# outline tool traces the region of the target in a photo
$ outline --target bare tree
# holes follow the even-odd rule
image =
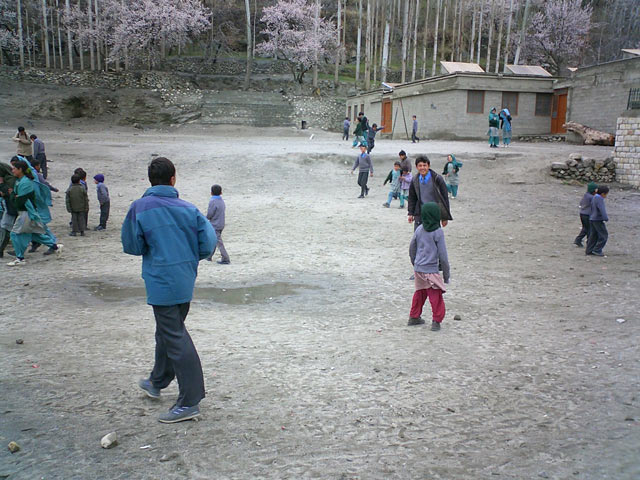
[[[508,58],[509,54],[511,26],[512,22],[513,12],[513,4],[514,0],[510,0],[509,15],[507,28],[507,32],[505,42],[504,68],[505,73],[508,62]]]
[[[436,9],[436,18],[435,22],[434,41],[433,53],[432,66],[432,71],[431,75],[432,77],[436,75],[436,70],[438,43],[438,37],[439,17],[440,7],[443,0],[437,0]]]
[[[431,0],[427,0],[427,4],[426,8],[424,29],[423,36],[423,45],[422,74],[422,78],[426,78],[427,51],[428,31],[428,25],[430,8],[430,4]]]
[[[413,57],[412,74],[411,81],[415,81],[416,77],[417,65],[417,48],[418,26],[420,10],[420,0],[416,0],[415,15],[414,29],[413,48]]]
[[[58,48],[60,67],[62,70],[64,67],[64,63],[62,45],[61,32],[60,19],[60,15],[59,0],[56,0],[56,24],[58,44]]]
[[[499,0],[500,3],[499,28],[497,44],[496,60],[495,67],[495,73],[499,73],[499,68],[501,51],[502,39],[504,23],[504,16],[505,12],[504,5],[504,0]],[[488,71],[489,66],[487,66]]]
[[[336,56],[335,64],[334,79],[334,86],[338,87],[339,83],[339,72],[341,56],[341,6],[342,0],[338,0],[337,5],[337,41],[339,53]],[[246,0],[244,1],[250,1]]]
[[[471,0],[473,1],[472,25],[470,40],[470,45],[469,62],[473,62],[474,55],[475,49],[475,41],[476,21],[477,5],[476,1]]]
[[[96,56],[96,61],[98,71],[101,69],[101,55],[100,48],[101,50],[100,40],[97,36],[95,40]],[[95,13],[94,20],[94,31],[98,32],[99,26],[99,21],[98,0],[93,0],[94,4]],[[106,66],[105,69],[106,71]]]
[[[251,21],[250,0],[245,0],[246,28],[247,43],[246,54],[247,55],[246,62],[246,69],[244,83],[244,89],[247,90],[250,84],[253,56],[252,37],[251,26]],[[339,12],[338,15],[339,18]],[[338,34],[339,37],[339,31]]]
[[[42,3],[42,20],[43,30],[42,34],[44,42],[45,64],[47,69],[51,67],[50,57],[48,28],[47,9],[46,0],[42,0],[41,5]]]
[[[90,64],[91,71],[95,70],[95,58],[94,54],[93,41],[91,37],[89,37]],[[88,14],[89,30],[91,31],[93,28],[93,20],[92,7],[91,0],[88,0]]]
[[[366,41],[365,50],[365,90],[369,90],[371,83],[372,39],[372,21],[371,0],[367,0],[367,19],[365,41]]]
[[[69,65],[69,69],[73,71],[73,45],[72,38],[71,29],[67,24],[66,28],[67,34],[67,45]],[[69,18],[70,14],[70,0],[65,0],[65,17]]]
[[[317,42],[318,32],[320,17],[320,11],[321,7],[320,4],[320,0],[316,0],[316,4],[314,7],[314,28],[313,32],[314,36],[314,42]],[[319,88],[318,87],[318,50],[314,48],[314,59],[312,69],[312,84],[315,89]]]
[[[359,81],[360,73],[361,49],[362,24],[362,0],[359,0],[358,7],[358,29],[357,36],[356,59],[356,70],[355,81],[357,82]]]
[[[464,22],[465,18],[464,11],[464,0],[459,0],[460,5],[459,8],[459,17],[457,35],[457,45],[456,49],[457,53],[457,59],[459,62],[462,61],[463,50],[462,39],[462,31],[461,27]]]
[[[409,40],[408,35],[409,13],[409,6],[410,0],[403,0],[404,5],[403,22],[402,50],[402,64],[401,83],[405,83],[406,77],[407,53]]]
[[[385,0],[386,8],[384,36],[382,53],[381,74],[381,81],[386,83],[387,79],[388,68],[389,54],[390,32],[390,20],[392,7],[391,2],[393,0]]]
[[[21,0],[17,0],[17,13],[18,33],[19,51],[20,65],[23,70],[25,65],[24,58],[24,47],[23,32],[22,15],[22,11]]]
[[[526,33],[528,17],[529,10],[530,4],[530,0],[526,0],[525,5],[523,17],[520,32],[520,39],[517,46],[514,61],[515,65],[519,64],[519,60],[521,49],[521,47],[524,43]]]
[[[445,58],[446,35],[447,21],[447,0],[444,0],[443,22],[442,27],[442,39],[441,54],[440,58],[442,62]]]
[[[484,6],[482,2],[480,4],[479,14],[478,27],[477,51],[476,53],[477,57],[476,62],[478,65],[480,62],[482,39],[483,13],[483,8]]]
[[[495,0],[491,0],[491,4],[489,24],[489,30],[487,48],[487,58],[485,66],[485,71],[490,72],[491,59],[492,41],[494,26],[495,18]]]
[[[458,16],[458,3],[456,0],[452,0],[454,4],[454,12],[452,26],[452,41],[450,57],[450,61],[454,61],[455,54],[456,38],[456,31]]]

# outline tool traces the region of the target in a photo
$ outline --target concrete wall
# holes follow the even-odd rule
[[[614,152],[614,160],[616,164],[616,174],[618,181],[640,188],[640,111],[636,111],[637,116],[629,116],[621,117],[617,119],[616,135],[616,140]],[[631,111],[626,114],[631,115]]]
[[[627,108],[629,89],[640,87],[640,57],[635,57],[576,70],[564,85],[570,87],[567,120],[577,122],[608,133],[615,134],[618,115]]]

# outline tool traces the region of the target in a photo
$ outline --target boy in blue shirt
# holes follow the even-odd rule
[[[586,255],[604,256],[602,250],[608,239],[608,232],[604,222],[609,221],[604,201],[608,194],[609,188],[603,185],[597,187],[597,192],[593,197],[591,204],[591,211],[589,219],[589,232],[586,249]]]
[[[199,357],[184,323],[188,313],[196,279],[199,260],[207,258],[213,250],[216,240],[214,229],[195,206],[178,198],[178,192],[174,187],[176,180],[176,172],[173,163],[165,157],[158,157],[151,162],[148,168],[148,175],[151,186],[140,199],[133,202],[122,225],[121,239],[125,253],[143,256],[142,273],[147,293],[147,303],[152,306],[156,322],[156,334],[155,363],[149,378],[140,380],[139,385],[149,397],[159,399],[161,389],[165,388],[177,377],[179,392],[175,405],[167,412],[159,416],[158,420],[163,423],[173,423],[195,418],[200,414],[199,403],[205,396],[203,373]]]

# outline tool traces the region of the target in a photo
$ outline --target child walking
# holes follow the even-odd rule
[[[221,237],[225,224],[225,214],[226,206],[224,201],[221,196],[222,194],[222,189],[220,185],[213,185],[211,188],[211,195],[206,216],[214,229],[217,238],[217,242],[212,252],[206,260],[211,261],[217,247],[220,249],[221,259],[216,263],[223,265],[230,264],[230,260]]]
[[[373,148],[374,148],[375,144],[375,137],[378,131],[383,130],[385,126],[378,127],[376,123],[375,123],[368,129],[367,146],[367,153],[370,153]]]
[[[443,231],[440,227],[441,214],[439,205],[434,202],[426,202],[421,209],[421,224],[415,231],[411,241],[409,254],[414,267],[415,277],[415,291],[412,302],[408,324],[410,326],[424,324],[425,322],[421,317],[423,306],[428,297],[432,308],[432,318],[431,331],[440,331],[440,325],[445,315],[445,306],[442,294],[446,291],[445,284],[449,283],[450,269]],[[442,275],[438,272],[442,268]]]
[[[409,191],[411,183],[413,179],[412,174],[410,170],[403,170],[400,178],[401,182],[400,187],[401,187],[400,194],[400,204],[399,208],[404,210],[404,204],[405,200],[408,201]]]
[[[109,217],[110,209],[110,198],[108,189],[104,183],[105,178],[103,174],[98,174],[93,177],[96,185],[97,197],[100,207],[100,223],[94,230],[98,231],[105,230],[107,222]]]
[[[589,234],[589,219],[591,211],[591,203],[595,192],[598,186],[593,182],[589,182],[587,186],[587,191],[584,195],[579,205],[580,212],[580,219],[582,227],[580,232],[574,241],[574,244],[579,247],[583,247],[582,241],[585,236],[588,238]]]
[[[445,178],[447,190],[454,200],[457,196],[459,183],[459,171],[462,163],[457,161],[456,157],[452,154],[450,154],[447,159],[447,163],[446,163],[442,174]]]
[[[89,207],[89,201],[87,192],[80,182],[81,178],[79,174],[74,174],[71,178],[71,186],[66,193],[66,206],[67,210],[71,215],[72,232],[68,235],[76,237],[79,232],[81,236],[84,236],[86,228],[86,217]]]
[[[608,240],[608,231],[604,222],[609,221],[604,201],[608,194],[609,190],[608,186],[597,186],[597,192],[594,196],[591,203],[591,207],[589,232],[586,249],[586,255],[604,256],[602,251]]]
[[[360,143],[360,149],[361,153],[358,156],[351,171],[352,174],[358,166],[359,168],[358,184],[361,188],[361,195],[357,198],[363,198],[368,195],[369,189],[367,185],[369,175],[373,178],[373,165],[370,157],[368,153],[366,153],[367,148],[366,144]]]
[[[394,168],[389,173],[383,184],[385,186],[387,182],[391,182],[391,189],[388,195],[387,202],[383,203],[383,207],[389,208],[393,198],[398,198],[400,195],[400,188],[401,166],[400,162],[397,160],[394,164]]]

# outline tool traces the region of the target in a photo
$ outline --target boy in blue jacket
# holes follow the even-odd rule
[[[608,196],[609,188],[605,185],[597,187],[597,192],[593,197],[591,204],[591,210],[589,220],[589,232],[586,249],[586,255],[604,256],[602,251],[608,239],[608,233],[605,222],[609,220],[606,210],[604,199]]]
[[[178,192],[174,187],[176,180],[176,172],[173,163],[165,157],[158,157],[151,162],[148,168],[148,176],[152,187],[145,192],[142,198],[133,202],[122,226],[121,239],[125,253],[143,256],[142,273],[147,293],[147,303],[152,306],[156,322],[156,338],[155,363],[149,378],[140,380],[139,385],[149,397],[159,399],[161,389],[166,388],[176,376],[179,387],[179,395],[174,406],[167,412],[159,416],[158,420],[163,423],[173,423],[196,418],[199,414],[199,402],[205,397],[204,380],[199,356],[184,324],[192,298],[199,260],[207,258],[211,253],[216,242],[216,236],[212,226],[195,206],[178,198]]]

